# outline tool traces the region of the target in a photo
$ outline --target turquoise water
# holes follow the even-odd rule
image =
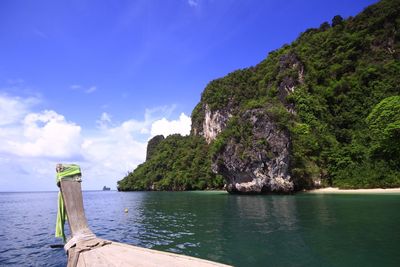
[[[239,266],[398,266],[400,261],[400,194],[362,194],[354,195],[302,194],[286,196],[246,196],[230,195],[224,192],[132,192],[126,193],[94,191],[84,193],[84,204],[90,227],[97,235],[104,238],[150,248],[189,255]],[[62,249],[50,249],[49,244],[60,243],[53,237],[56,214],[57,193],[53,192],[45,193],[0,193],[0,265],[29,266],[66,266],[66,258]],[[128,213],[123,212],[125,208],[129,209]]]

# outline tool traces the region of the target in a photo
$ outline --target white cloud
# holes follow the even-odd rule
[[[0,124],[0,170],[2,174],[0,178],[0,191],[11,190],[56,190],[54,179],[55,174],[54,167],[57,162],[68,162],[80,164],[84,173],[83,189],[100,189],[104,185],[115,187],[118,180],[145,160],[147,141],[152,135],[162,134],[166,136],[173,133],[190,134],[190,118],[182,113],[178,120],[168,120],[176,106],[168,106],[146,109],[143,120],[132,119],[119,122],[113,122],[111,114],[103,112],[97,122],[99,127],[95,129],[85,129],[76,123],[69,121],[62,115],[52,110],[46,110],[39,112],[32,112],[32,108],[35,101],[29,98],[22,98],[0,95],[0,116],[2,124]]]
[[[23,117],[34,104],[39,102],[39,100],[35,98],[28,98],[24,99],[17,97],[13,97],[2,94],[0,94],[0,126],[15,123],[22,119]]]
[[[172,120],[170,121],[165,118],[163,118],[154,122],[151,127],[151,135],[153,136],[162,134],[162,135],[166,136],[177,133],[183,135],[187,135],[190,133],[191,125],[191,118],[183,113],[182,112],[178,120]]]
[[[82,145],[82,155],[86,162],[83,165],[89,177],[95,177],[91,184],[102,181],[100,189],[103,185],[112,186],[116,186],[116,182],[122,178],[128,171],[132,171],[136,166],[144,161],[146,152],[147,144],[146,140],[140,140],[140,135],[142,135],[142,130],[150,123],[146,121],[128,120],[121,123],[114,123],[108,113],[102,113],[101,117],[99,121],[102,123],[96,132],[90,136],[86,136]]]
[[[100,119],[96,121],[97,124],[100,129],[103,129],[108,127],[111,123],[111,115],[106,112],[103,112],[101,115]]]
[[[88,161],[92,163],[92,171],[96,173],[99,172],[97,176],[104,175],[104,170],[112,174],[113,178],[121,178],[126,172],[131,170],[139,164],[144,161],[147,146],[146,142],[137,141],[134,136],[129,130],[122,127],[115,127],[117,128],[103,129],[98,133],[98,136],[87,137],[82,145],[82,156]]]
[[[4,140],[0,150],[1,151],[24,157],[41,157],[64,158],[70,158],[79,154],[81,138],[80,134],[81,128],[73,123],[67,122],[63,116],[53,111],[44,111],[40,113],[28,113],[22,123],[18,128],[22,131],[22,135],[14,134],[9,136]]]

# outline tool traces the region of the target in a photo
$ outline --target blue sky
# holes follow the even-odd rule
[[[153,0],[119,1],[72,0],[68,1],[36,1],[2,0],[0,6],[0,191],[20,191],[55,190],[54,179],[54,165],[58,162],[74,162],[82,165],[84,176],[83,189],[98,189],[105,185],[115,188],[117,180],[144,160],[147,140],[156,134],[187,133],[190,128],[189,116],[207,83],[234,70],[255,65],[266,57],[269,52],[295,40],[299,34],[309,28],[318,26],[338,14],[347,17],[356,14],[375,1],[365,0],[354,1],[342,0],[333,1],[299,0],[280,1],[276,0]]]

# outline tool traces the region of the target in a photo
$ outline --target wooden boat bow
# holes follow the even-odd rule
[[[90,229],[84,211],[81,184],[80,179],[61,179],[59,183],[65,207],[72,237],[64,246],[68,256],[68,267],[83,266],[174,266],[178,267],[189,266],[209,267],[214,266],[229,266],[222,264],[197,258],[182,255],[142,248],[130,245],[98,238]],[[57,164],[56,169],[58,173],[62,170],[63,164]]]

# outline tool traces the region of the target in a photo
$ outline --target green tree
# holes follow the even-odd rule
[[[388,161],[392,161],[396,163],[395,165],[399,167],[400,161],[400,95],[389,97],[384,99],[373,108],[366,120],[368,125],[373,143],[372,149],[375,156],[380,157]]]
[[[343,20],[343,18],[339,15],[337,15],[333,17],[332,22],[332,27],[334,27],[338,25],[342,24]]]

